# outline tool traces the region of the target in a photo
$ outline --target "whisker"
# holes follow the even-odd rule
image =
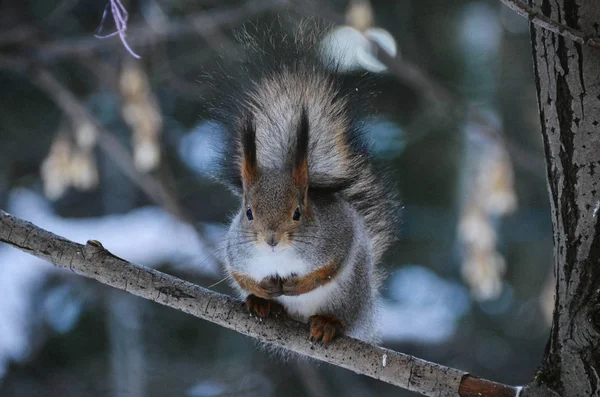
[[[219,284],[228,279],[228,277],[226,277],[224,278],[219,281],[218,281],[215,283],[207,287],[206,288],[210,289]]]

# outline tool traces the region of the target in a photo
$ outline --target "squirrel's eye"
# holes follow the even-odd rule
[[[293,219],[294,221],[298,221],[300,219],[301,215],[300,209],[301,208],[297,207],[293,215]]]
[[[253,214],[251,208],[247,208],[246,213],[247,219],[250,221],[254,220],[253,219]]]

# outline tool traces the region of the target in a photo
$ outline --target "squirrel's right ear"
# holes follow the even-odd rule
[[[249,186],[251,186],[256,181],[258,176],[256,152],[256,131],[253,118],[252,118],[251,114],[248,114],[242,119],[241,128],[242,159],[241,166],[241,173],[244,189]]]
[[[308,160],[309,128],[309,122],[306,108],[303,105],[301,112],[296,134],[296,150],[294,157],[292,176],[294,181],[297,186],[307,189],[308,185]]]

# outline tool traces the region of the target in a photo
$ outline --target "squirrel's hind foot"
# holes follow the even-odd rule
[[[313,342],[321,342],[324,344],[331,342],[334,338],[342,333],[344,329],[344,322],[331,315],[314,315],[309,318],[310,334],[310,340]]]
[[[275,301],[261,298],[257,296],[250,294],[246,299],[245,303],[248,310],[251,315],[255,315],[259,318],[266,318],[270,316],[277,316],[286,313],[282,305]]]

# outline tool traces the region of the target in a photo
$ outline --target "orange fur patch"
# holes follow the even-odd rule
[[[303,187],[308,186],[308,164],[307,159],[304,159],[301,166],[299,167],[294,168],[292,175],[294,182],[297,186]]]
[[[324,266],[314,271],[303,276],[295,276],[287,278],[283,280],[282,290],[284,295],[295,296],[307,293],[319,287],[327,284],[332,281],[340,270],[339,264],[335,261],[331,261]]]
[[[282,295],[282,285],[281,287],[282,280],[278,277],[266,277],[259,282],[250,277],[238,272],[233,271],[231,274],[240,287],[240,288],[249,293],[265,299],[272,299]]]
[[[258,297],[266,299],[270,298],[270,294],[265,288],[261,287],[257,281],[250,277],[235,271],[231,273],[233,277],[240,287],[241,288],[249,293]]]
[[[295,296],[307,293],[334,280],[340,269],[339,264],[335,261],[331,261],[324,266],[314,271],[303,276],[294,276],[283,279],[276,277],[268,277],[258,282],[252,278],[235,271],[231,272],[232,276],[241,288],[249,293],[261,298],[270,299],[283,295],[291,296]]]
[[[257,180],[258,174],[256,166],[257,165],[252,163],[245,158],[243,158],[241,168],[242,179],[245,185],[246,186],[250,186]]]

